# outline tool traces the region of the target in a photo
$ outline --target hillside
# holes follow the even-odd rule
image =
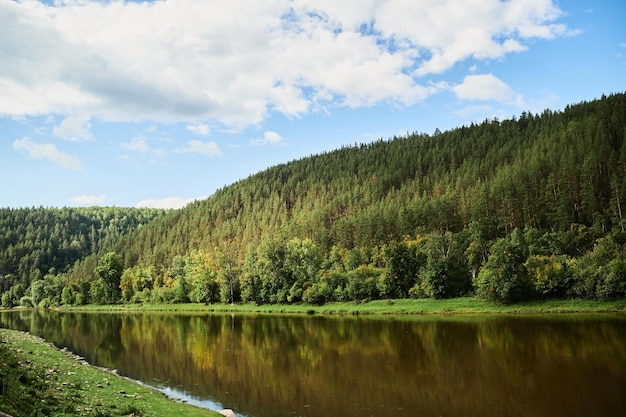
[[[524,113],[517,119],[500,121],[491,120],[432,136],[420,134],[346,148],[276,166],[218,191],[212,197],[171,213],[122,241],[116,248],[132,265],[137,260],[161,265],[193,249],[210,250],[225,241],[232,245],[239,261],[243,261],[248,245],[270,239],[310,238],[326,253],[334,246],[345,249],[373,247],[414,235],[419,231],[460,232],[472,224],[489,239],[505,236],[516,228],[531,227],[546,231],[565,231],[574,223],[606,230],[622,225],[626,161],[626,96],[620,94],[571,106],[561,112],[545,111],[541,116]]]
[[[123,273],[114,284],[113,295],[124,301],[253,301],[260,303],[411,297],[446,297],[470,294],[511,302],[526,298],[567,296],[606,297],[626,296],[626,257],[623,252],[626,200],[626,94],[616,94],[540,114],[522,113],[517,119],[489,120],[434,135],[416,134],[349,147],[276,166],[217,191],[213,196],[157,218],[77,265],[68,273],[74,290],[93,273],[105,251],[115,253]]]
[[[78,208],[0,208],[0,294],[20,283],[26,290],[32,282],[40,279],[51,271],[53,274],[66,272],[78,261],[105,248],[115,245],[122,236],[148,223],[165,212],[161,210],[100,207]]]

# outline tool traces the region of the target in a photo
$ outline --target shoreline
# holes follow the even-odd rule
[[[168,417],[178,417],[182,415],[193,417],[218,417],[223,416],[220,412],[188,404],[169,397],[157,389],[118,375],[112,371],[88,364],[84,359],[65,349],[61,349],[39,337],[26,332],[0,328],[0,380],[7,383],[0,398],[0,411],[15,417],[31,415],[82,416],[86,417],[108,415],[112,416],[145,415]]]
[[[464,297],[442,300],[420,299],[379,300],[359,303],[353,302],[331,303],[320,306],[307,304],[215,304],[209,305],[193,303],[181,304],[131,304],[109,305],[61,306],[58,311],[85,312],[107,312],[116,313],[131,312],[192,313],[205,314],[210,313],[304,315],[343,316],[413,316],[488,315],[533,315],[556,314],[603,313],[626,314],[626,299],[608,300],[601,301],[572,299],[548,300],[535,301],[506,305],[486,301],[473,297]]]

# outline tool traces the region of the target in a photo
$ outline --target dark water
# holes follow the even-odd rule
[[[388,319],[227,315],[192,315],[64,313],[40,311],[0,313],[0,326],[29,331],[85,357],[90,363],[118,370],[120,374],[157,386],[165,387],[211,407],[225,406],[247,417],[325,416],[531,416],[535,417],[626,416],[626,316],[501,317]]]

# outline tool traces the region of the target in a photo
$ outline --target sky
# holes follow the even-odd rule
[[[523,112],[541,113],[544,109],[561,110],[567,105],[626,91],[626,5],[623,0],[193,0],[124,1],[120,0],[0,0],[0,207],[30,207],[101,206],[177,208],[272,166],[347,146],[419,132],[429,134],[495,118],[502,119],[518,116]]]

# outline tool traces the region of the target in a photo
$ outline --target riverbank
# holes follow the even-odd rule
[[[175,312],[198,313],[217,312],[240,313],[295,314],[348,315],[441,315],[500,314],[556,314],[579,313],[626,313],[626,299],[601,301],[572,299],[568,300],[545,300],[507,305],[495,303],[472,297],[464,297],[444,300],[424,299],[379,300],[361,303],[350,302],[340,303],[331,303],[320,306],[305,304],[269,304],[265,305],[247,304],[215,304],[211,305],[197,304],[136,304],[114,305],[63,306],[61,310],[74,311],[143,312]]]
[[[221,417],[221,414],[171,400],[159,392],[102,369],[90,366],[80,358],[28,333],[4,329],[0,329],[0,410],[15,417],[41,415],[60,417],[65,416],[112,417],[116,416],[173,417],[185,416],[202,417]]]

